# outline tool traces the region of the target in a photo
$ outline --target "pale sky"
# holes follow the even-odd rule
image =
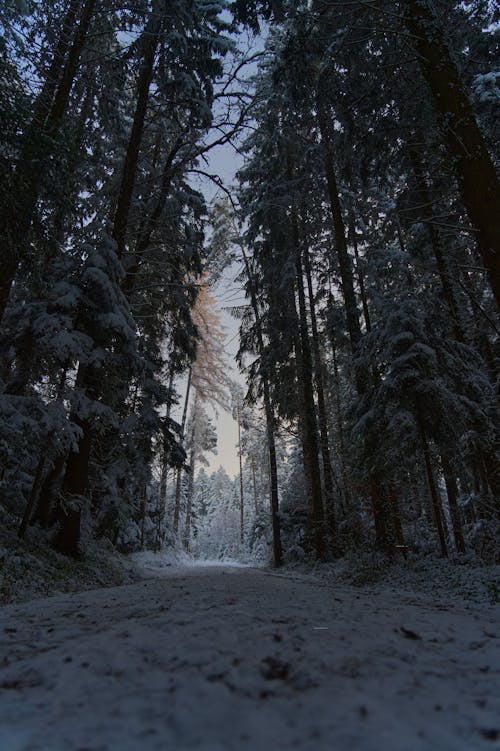
[[[236,264],[225,273],[221,282],[209,291],[218,303],[221,321],[227,330],[226,348],[229,362],[233,370],[230,374],[231,378],[245,386],[244,377],[240,374],[234,358],[239,347],[238,334],[239,322],[222,308],[245,304],[244,292],[235,280],[239,270]],[[229,413],[225,413],[218,407],[218,415],[215,419],[218,439],[217,454],[206,454],[209,465],[207,472],[216,471],[221,464],[231,477],[239,473],[237,425]],[[206,155],[207,163],[202,168],[208,172],[218,175],[228,189],[235,180],[236,173],[242,165],[242,157],[230,144],[215,148]],[[210,202],[215,196],[223,198],[225,194],[207,179],[197,184]],[[242,40],[243,46],[248,45],[248,52],[252,53],[262,49],[263,41],[261,37]],[[248,64],[246,75],[254,75],[257,70],[256,62]]]
[[[238,334],[239,322],[222,308],[239,305],[245,303],[244,291],[235,280],[239,270],[236,264],[224,273],[223,279],[209,291],[218,303],[220,319],[227,331],[226,344],[226,351],[228,355],[228,362],[232,370],[230,377],[244,385],[244,379],[238,369],[235,359],[239,344]],[[228,413],[217,407],[218,415],[208,407],[208,412],[213,415],[217,430],[217,454],[208,453],[206,457],[209,462],[208,472],[215,471],[222,465],[231,478],[239,472],[237,424]],[[225,185],[229,187],[242,163],[241,156],[230,146],[230,145],[215,148],[210,154],[209,163],[206,169],[222,178]],[[216,196],[224,197],[224,193],[220,191],[208,180],[199,183],[199,187],[210,201]]]
[[[238,284],[234,283],[234,277],[238,270],[234,267],[227,272],[223,281],[215,288],[210,291],[219,304],[219,312],[222,323],[227,328],[226,348],[229,363],[233,367],[233,371],[230,375],[232,379],[238,381],[244,386],[244,379],[239,370],[234,359],[239,345],[238,336],[239,322],[221,307],[240,304],[245,301],[244,294]],[[207,458],[210,463],[207,471],[216,471],[221,464],[231,477],[239,472],[237,440],[237,425],[229,413],[226,413],[219,409],[219,414],[216,422],[218,443],[216,455],[208,453]]]

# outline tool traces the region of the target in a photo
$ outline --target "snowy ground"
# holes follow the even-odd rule
[[[178,751],[193,749],[205,751],[272,751],[282,749],[304,751],[467,751],[497,748],[500,738],[500,631],[498,606],[465,603],[450,605],[416,594],[398,594],[376,587],[368,591],[345,586],[339,587],[303,576],[287,576],[246,568],[184,568],[166,565],[162,576],[118,588],[63,595],[2,608],[2,665],[0,673],[0,749],[8,751]]]

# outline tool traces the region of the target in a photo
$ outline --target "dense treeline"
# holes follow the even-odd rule
[[[1,235],[0,450],[2,507],[21,517],[20,537],[33,522],[51,530],[51,542],[62,552],[78,554],[81,530],[119,542],[128,524],[140,517],[154,465],[181,466],[186,460],[180,427],[170,416],[177,399],[175,383],[196,356],[198,332],[191,315],[206,262],[204,246],[205,201],[189,176],[204,166],[199,160],[216,145],[227,142],[246,115],[246,97],[238,78],[244,63],[235,48],[231,19],[221,17],[225,4],[197,0],[118,2],[111,0],[62,0],[58,2],[21,2],[2,6],[1,17]]]
[[[466,541],[488,556],[494,555],[498,525],[497,422],[496,405],[500,255],[500,188],[493,159],[499,136],[494,106],[498,103],[498,73],[492,70],[496,53],[494,9],[488,3],[416,2],[293,3],[284,21],[272,29],[257,89],[256,130],[246,143],[247,160],[240,174],[249,308],[242,323],[241,354],[252,353],[250,373],[256,391],[271,401],[270,420],[296,426],[295,446],[309,504],[303,509],[303,493],[285,492],[281,510],[298,513],[298,528],[308,521],[310,551],[320,558],[366,544],[390,553],[415,546],[422,550],[436,546],[442,555],[466,550]]]
[[[267,532],[262,513],[264,495],[270,499],[274,561],[292,553],[324,559],[364,547],[390,554],[411,548],[463,553],[469,548],[493,558],[498,530],[497,380],[500,283],[500,188],[496,170],[499,91],[495,11],[491,3],[416,0],[367,2],[208,2],[204,0],[63,0],[34,3],[17,1],[0,9],[0,237],[0,506],[25,534],[29,524],[49,530],[45,538],[61,552],[78,555],[81,536],[106,537],[117,546],[161,545],[168,525],[189,549],[201,484],[194,485],[195,471],[216,440],[203,401],[232,408],[239,427],[240,478],[239,487],[239,541],[261,551]],[[206,288],[231,259],[238,260],[249,306],[241,308],[240,357],[248,372],[248,403],[224,374],[222,333]],[[210,178],[204,159],[212,147],[239,139],[245,154],[236,201],[215,207],[211,245],[206,243],[207,212],[203,195],[193,187],[193,174]],[[237,38],[245,27],[257,32],[264,21],[267,38],[250,98]],[[181,421],[171,417],[182,387]]]

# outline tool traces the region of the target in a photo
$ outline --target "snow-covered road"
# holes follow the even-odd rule
[[[453,751],[497,748],[500,740],[500,629],[494,608],[471,605],[446,606],[421,597],[332,586],[313,580],[242,568],[173,569],[168,576],[118,588],[55,597],[1,608],[0,749],[7,751],[175,751],[198,749],[205,751],[275,751],[279,749],[309,751]]]

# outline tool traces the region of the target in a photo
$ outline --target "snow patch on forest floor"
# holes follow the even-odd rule
[[[163,574],[133,585],[60,596],[4,607],[1,612],[3,661],[0,665],[0,748],[15,751],[253,751],[264,749],[283,751],[484,751],[495,748],[500,738],[499,705],[500,654],[499,607],[484,603],[430,601],[425,595],[407,590],[405,596],[378,582],[376,593],[365,587],[346,586],[309,575],[224,567],[170,567],[163,568]]]
[[[128,556],[121,555],[106,541],[94,541],[85,547],[85,556],[76,560],[60,554],[50,547],[49,534],[38,528],[28,528],[24,539],[18,539],[17,534],[18,521],[8,514],[0,506],[0,604],[26,601],[36,598],[66,592],[77,592],[100,587],[111,587],[134,582],[143,578],[143,574]]]
[[[439,558],[435,556],[418,556],[409,555],[408,559],[390,563],[385,559],[377,559],[372,556],[361,557],[357,559],[345,558],[333,563],[298,564],[284,567],[287,572],[311,575],[334,586],[339,585],[350,585],[371,593],[380,590],[397,594],[413,592],[420,596],[438,600],[443,603],[470,602],[480,604],[493,604],[500,603],[500,565],[487,564],[474,557],[464,557],[453,560]]]

